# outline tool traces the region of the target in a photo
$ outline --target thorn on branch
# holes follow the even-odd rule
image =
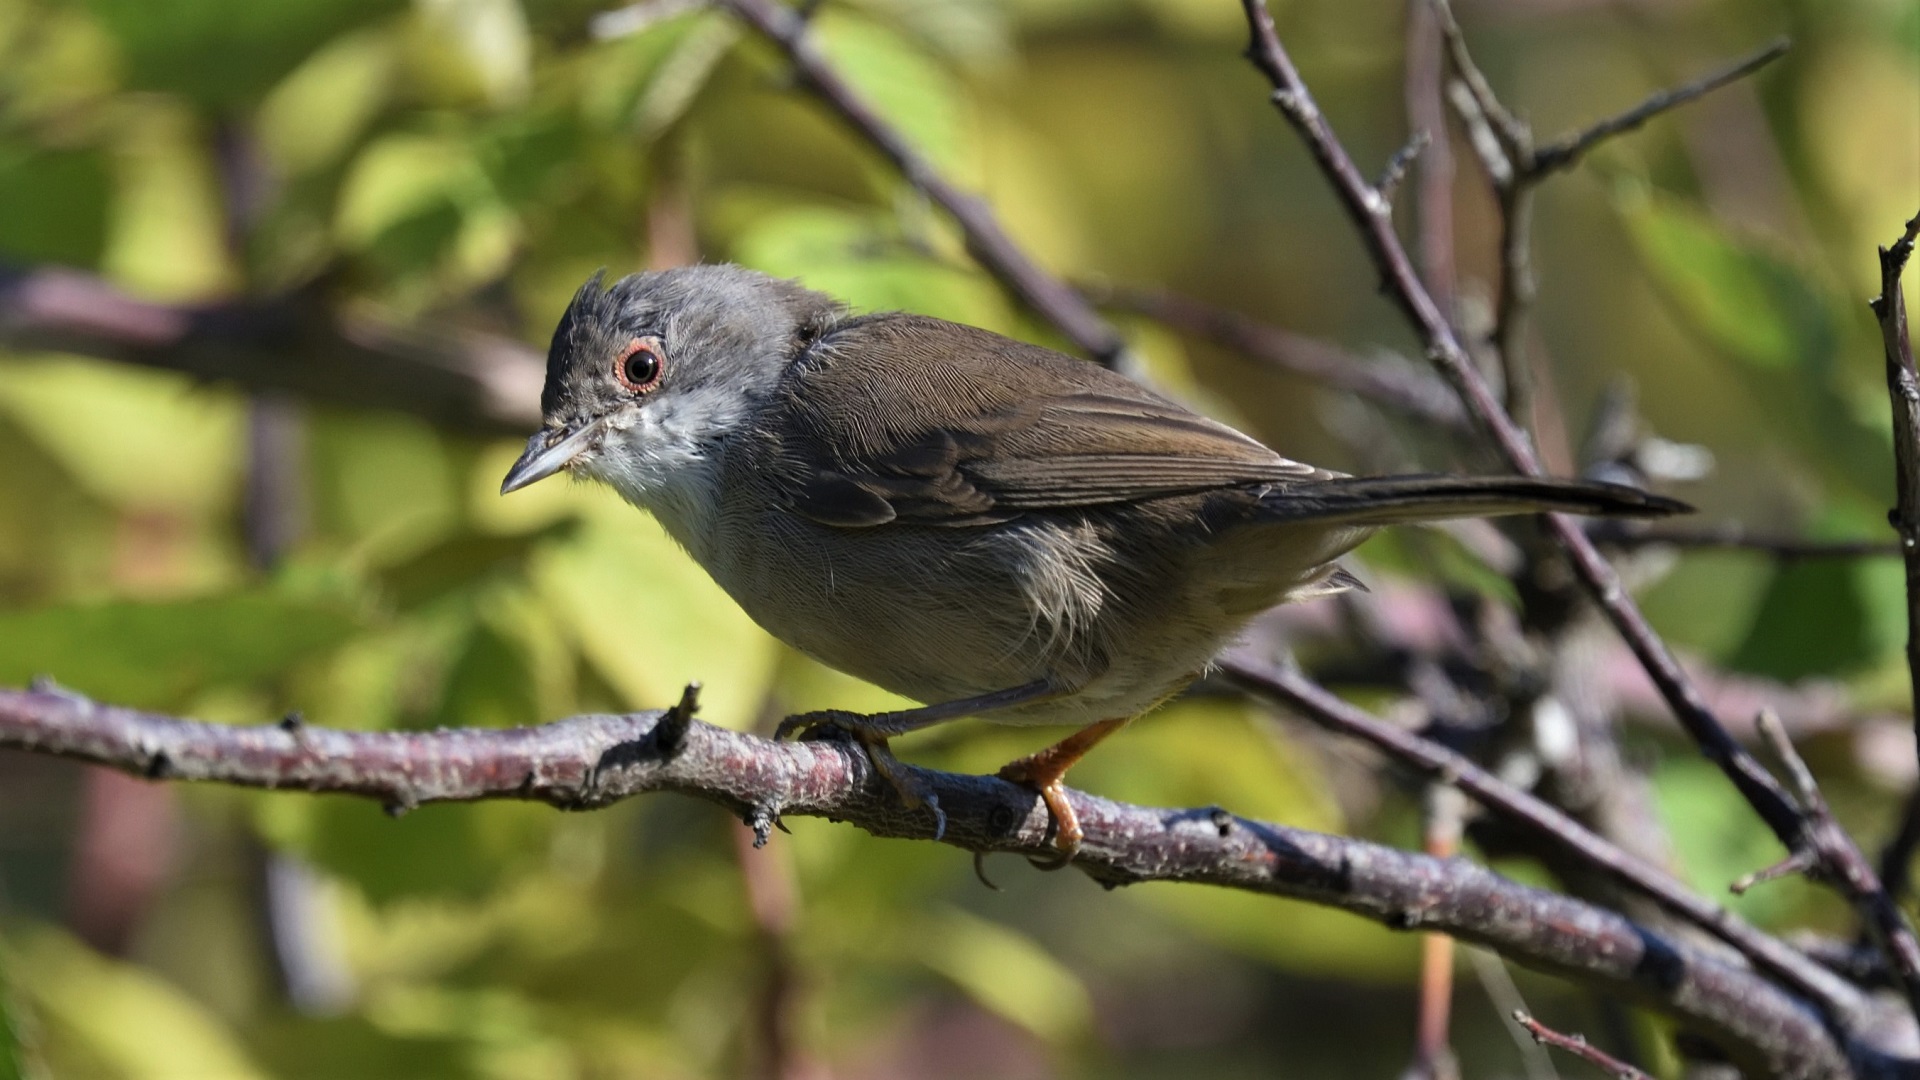
[[[144,771],[145,777],[150,780],[161,780],[167,777],[171,768],[171,763],[166,752],[155,752],[149,760]]]
[[[671,758],[684,747],[687,732],[698,708],[698,697],[702,686],[698,681],[687,683],[678,702],[664,713],[654,727],[651,737],[652,747],[664,758]]]
[[[292,710],[283,715],[277,726],[284,732],[297,735],[305,726],[304,714],[299,710]]]

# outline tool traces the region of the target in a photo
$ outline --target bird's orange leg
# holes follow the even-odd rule
[[[1084,836],[1076,814],[1066,796],[1062,780],[1070,768],[1103,739],[1126,724],[1130,717],[1098,722],[1081,729],[1052,746],[1007,764],[996,774],[1002,779],[1034,788],[1048,808],[1055,826],[1054,844],[1064,857],[1063,861],[1070,860],[1081,844]]]

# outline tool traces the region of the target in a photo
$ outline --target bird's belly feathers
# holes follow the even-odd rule
[[[1288,538],[1271,526],[1152,546],[1151,554],[1114,550],[1115,537],[1138,537],[1137,529],[1057,515],[1032,515],[999,525],[964,528],[891,525],[865,529],[836,529],[780,512],[720,524],[732,534],[705,553],[693,551],[720,585],[766,630],[793,647],[833,667],[920,702],[952,701],[1051,679],[1070,691],[1046,701],[981,715],[1000,724],[1083,724],[1141,714],[1185,687],[1253,615],[1324,577],[1318,552],[1326,547],[1325,529]],[[834,532],[832,545],[814,533],[827,528]]]

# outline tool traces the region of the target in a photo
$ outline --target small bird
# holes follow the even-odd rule
[[[1049,809],[1062,860],[1079,848],[1083,834],[1061,784],[1066,771],[1102,738],[1186,688],[1253,617],[1272,606],[1360,587],[1336,561],[1382,525],[1547,511],[1650,517],[1688,510],[1680,502],[1614,484],[1503,476],[1350,476],[1300,463],[1101,366],[970,326],[906,313],[859,314],[804,286],[731,265],[703,265],[623,277],[608,290],[597,273],[576,294],[552,337],[542,401],[544,424],[502,481],[503,495],[564,470],[602,482],[647,512],[767,631],[805,655],[926,705],[872,716],[832,710],[787,718],[780,735],[832,725],[858,739],[910,806],[939,806],[887,752],[887,738],[967,715],[1015,725],[1070,725],[1079,729],[1055,745],[1009,764],[998,775],[1033,788]]]

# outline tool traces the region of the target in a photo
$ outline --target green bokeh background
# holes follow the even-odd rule
[[[963,853],[806,820],[755,853],[719,810],[663,796],[576,816],[520,805],[429,807],[396,820],[351,799],[115,785],[71,766],[0,752],[0,1078],[756,1076],[770,970],[785,965],[801,1077],[1346,1077],[1398,1075],[1410,1048],[1417,939],[1302,904],[1161,884],[1105,893],[1082,877],[989,863],[1004,892],[981,889]],[[966,260],[955,231],[872,152],[792,87],[773,52],[716,13],[686,13],[619,41],[594,42],[585,0],[0,0],[0,262],[78,266],[150,299],[194,303],[312,289],[338,307],[543,341],[567,298],[592,270],[728,258],[833,292],[862,309],[907,308],[1055,343]],[[395,413],[304,410],[300,537],[271,571],[252,566],[240,522],[249,399],[237,389],[72,357],[0,352],[0,685],[41,675],[115,702],[244,723],[299,709],[310,722],[361,729],[532,723],[590,709],[658,708],[701,679],[706,720],[741,728],[808,707],[884,708],[887,696],[794,655],[759,631],[650,521],[598,490],[552,482],[503,502],[495,489],[518,443],[451,434]],[[1573,439],[1615,379],[1630,377],[1652,430],[1714,452],[1713,478],[1680,491],[1712,519],[1825,538],[1883,536],[1891,469],[1878,339],[1862,300],[1878,287],[1873,253],[1920,204],[1920,9],[1908,0],[1699,0],[1665,5],[1460,0],[1461,13],[1494,83],[1548,135],[1576,126],[1785,32],[1796,48],[1762,76],[1607,146],[1540,197],[1537,332]],[[986,195],[1020,244],[1072,278],[1163,285],[1355,348],[1415,351],[1330,194],[1243,59],[1240,6],[1227,0],[830,0],[815,23],[827,55],[954,178]],[[1778,566],[1750,554],[1704,554],[1641,569],[1647,610],[1678,645],[1737,672],[1817,683],[1869,719],[1905,710],[1901,574],[1892,561]],[[1416,845],[1416,801],[1358,755],[1224,699],[1192,699],[1128,730],[1075,772],[1076,783],[1117,799],[1205,806]],[[1357,159],[1380,163],[1403,141],[1403,5],[1392,0],[1275,0],[1279,28]],[[1341,432],[1353,406],[1142,323],[1122,324],[1155,378],[1294,457],[1362,468]],[[1714,772],[1652,723],[1630,731],[1690,876],[1710,894],[1775,853]],[[1844,815],[1876,838],[1912,757],[1880,725],[1820,734],[1809,747]],[[301,866],[310,944],[342,973],[344,990],[318,1005],[288,1001],[266,945],[261,880]],[[154,875],[108,941],[88,918],[88,834],[112,813],[143,816]],[[1520,1056],[1465,966],[1456,1023],[1469,1076],[1521,1075]],[[1459,258],[1465,304],[1489,295],[1492,204],[1457,145]],[[912,760],[984,772],[1046,737],[976,729],[901,746]],[[237,144],[258,157],[265,197],[241,236],[229,236],[220,149]],[[1542,1015],[1605,1036],[1606,1013],[1563,983],[1520,972],[1520,990]],[[1775,925],[1842,924],[1790,883],[1748,898],[1746,911]],[[755,919],[743,869],[791,896],[789,929],[775,945]],[[1390,453],[1455,465],[1414,438]],[[1404,573],[1383,547],[1375,574]]]

